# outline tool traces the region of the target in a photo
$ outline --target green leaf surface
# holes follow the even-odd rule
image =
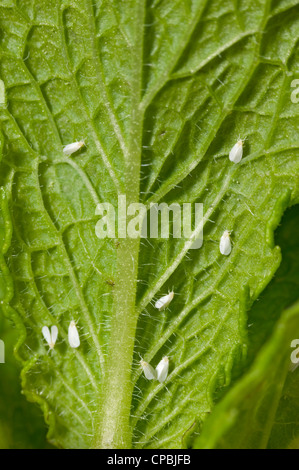
[[[299,201],[298,104],[291,102],[292,82],[298,73],[299,2],[192,0],[162,1],[73,0],[21,1],[0,1],[0,67],[1,91],[0,110],[2,157],[0,172],[2,216],[1,303],[3,313],[15,321],[19,334],[16,352],[23,363],[22,386],[27,398],[42,405],[51,441],[61,447],[112,447],[179,448],[185,445],[187,433],[204,421],[214,406],[214,393],[218,386],[229,386],[233,365],[242,366],[247,348],[247,311],[275,273],[282,257],[272,235],[285,209]],[[204,243],[200,250],[190,250],[190,242],[183,239],[97,239],[95,207],[101,201],[117,205],[117,195],[125,194],[128,202],[204,203]],[[155,366],[165,354],[170,358],[169,375],[164,384],[145,380],[139,365],[140,356]],[[40,332],[43,326],[58,325],[60,335],[54,350],[49,352]],[[76,320],[81,339],[81,347],[73,351],[66,342],[69,321]],[[236,165],[228,160],[228,153],[239,138],[246,138],[242,163]],[[228,258],[219,253],[219,240],[225,229],[232,231],[233,250]],[[168,309],[159,313],[152,302],[173,288],[176,294]],[[62,146],[84,138],[87,146],[77,153],[65,158]]]
[[[255,360],[250,370],[232,389],[215,409],[211,417],[205,424],[201,436],[195,440],[195,448],[256,449],[263,449],[267,447],[270,435],[274,424],[274,433],[273,442],[277,436],[276,427],[282,426],[283,422],[275,423],[277,413],[281,416],[281,410],[277,410],[280,401],[291,398],[292,392],[292,386],[294,394],[294,382],[299,379],[297,373],[289,373],[290,359],[290,344],[294,337],[294,331],[298,331],[299,309],[298,303],[283,314],[270,340],[262,350]],[[285,385],[290,396],[282,395]],[[281,444],[276,442],[275,448],[280,448]],[[293,413],[297,411],[296,407],[292,406]],[[298,448],[298,435],[296,440],[296,448]],[[287,373],[289,377],[286,384]],[[285,425],[291,424],[285,421]]]

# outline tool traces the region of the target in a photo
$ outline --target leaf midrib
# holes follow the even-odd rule
[[[132,448],[132,430],[130,420],[133,386],[131,378],[131,371],[138,315],[135,305],[138,270],[138,263],[140,238],[132,239],[126,238],[119,240],[119,245],[117,249],[117,265],[115,279],[113,310],[111,321],[111,332],[109,342],[109,349],[106,360],[105,376],[101,396],[100,413],[94,439],[94,446],[98,448]],[[139,108],[142,90],[143,44],[143,34],[145,10],[145,0],[139,0],[135,6],[135,17],[132,21],[136,28],[135,41],[133,48],[131,96],[132,107],[131,118],[131,125],[129,141],[129,159],[125,159],[124,184],[127,204],[139,202],[143,118],[143,114]]]

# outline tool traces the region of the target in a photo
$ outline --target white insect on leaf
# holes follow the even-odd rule
[[[6,103],[6,98],[5,87],[4,83],[0,78],[0,103],[1,107],[3,104],[5,107]]]
[[[166,355],[159,363],[156,368],[157,376],[157,378],[161,384],[163,382],[166,380],[168,374],[169,364],[169,359]]]
[[[174,293],[172,290],[170,293],[162,297],[158,300],[156,301],[155,306],[159,311],[166,309],[174,297]]]
[[[68,156],[76,152],[85,145],[85,142],[83,141],[79,141],[66,145],[63,149],[63,153]]]
[[[141,359],[140,364],[143,370],[145,377],[149,380],[157,379],[157,373],[155,369],[147,362]]]
[[[229,154],[229,160],[233,162],[234,163],[239,163],[241,160],[243,156],[243,142],[245,141],[240,139],[232,148]]]
[[[68,330],[68,339],[69,343],[72,348],[78,348],[80,345],[80,340],[78,331],[76,325],[75,321],[71,321]]]
[[[232,247],[231,245],[230,232],[227,230],[225,230],[220,240],[220,254],[228,256],[231,252]]]
[[[43,336],[47,342],[50,349],[53,349],[55,345],[58,335],[58,330],[57,326],[53,325],[51,328],[51,333],[47,326],[45,326],[42,328],[42,332]]]

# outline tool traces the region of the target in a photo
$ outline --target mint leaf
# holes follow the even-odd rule
[[[289,369],[290,363],[290,344],[298,327],[299,311],[299,304],[297,303],[283,314],[276,327],[272,337],[256,358],[251,369],[235,386],[215,408],[211,417],[204,426],[201,436],[195,442],[195,448],[248,448],[253,449],[266,448],[274,425],[279,401],[282,396],[283,389]]]
[[[23,364],[22,387],[28,399],[40,403],[49,427],[48,439],[60,447],[183,447],[190,431],[198,428],[213,408],[214,389],[230,383],[232,366],[242,366],[247,347],[246,312],[272,277],[280,262],[280,249],[274,245],[273,232],[287,206],[298,203],[298,105],[291,100],[292,84],[298,70],[296,47],[299,32],[298,3],[287,1],[274,5],[250,1],[236,7],[235,2],[210,1],[170,2],[57,1],[33,3],[0,1],[0,65],[1,93],[0,116],[3,148],[0,178],[2,201],[2,311],[17,323],[19,335],[16,351]],[[125,194],[128,202],[204,203],[204,244],[200,250],[190,250],[190,242],[183,239],[98,239],[95,234],[97,203],[106,201],[116,206],[118,195]],[[170,358],[170,373],[164,384],[146,381],[138,363],[141,356],[155,366],[167,354]],[[60,338],[50,354],[41,334],[42,326],[57,324]],[[76,320],[81,339],[81,348],[72,351],[66,342],[69,321]],[[246,138],[242,163],[235,165],[228,160],[229,151],[239,138]],[[219,253],[219,240],[225,229],[232,231],[233,252],[227,258]],[[168,310],[157,312],[152,302],[173,288],[176,294]],[[72,157],[63,156],[62,146],[84,138],[87,146]]]

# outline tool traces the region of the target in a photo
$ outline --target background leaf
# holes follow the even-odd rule
[[[299,299],[299,206],[297,205],[287,210],[283,217],[280,225],[275,234],[275,242],[280,246],[282,254],[282,261],[275,275],[260,297],[256,301],[248,314],[249,334],[248,363],[252,362],[258,351],[261,347],[271,335],[276,323],[279,319],[283,310],[289,307]]]
[[[0,107],[3,152],[0,175],[4,243],[2,247],[2,311],[16,322],[19,334],[16,352],[23,363],[22,388],[28,399],[40,403],[49,427],[48,439],[60,447],[148,447],[157,448],[182,447],[190,430],[201,426],[213,408],[216,389],[230,384],[232,370],[243,367],[247,348],[247,311],[273,276],[281,260],[280,249],[274,245],[273,233],[286,207],[298,203],[298,106],[291,101],[292,81],[298,73],[299,2],[289,0],[274,2],[253,0],[237,3],[232,0],[136,1],[43,1],[38,4],[21,0],[14,2],[0,1],[0,78],[4,85]],[[190,250],[190,241],[182,239],[97,239],[95,207],[101,201],[116,205],[119,194],[125,194],[128,202],[204,203],[204,244],[200,250]],[[165,384],[146,381],[138,364],[141,355],[155,366],[165,354],[170,357],[170,372]],[[59,342],[50,354],[41,336],[41,327],[55,323],[59,328]],[[82,341],[79,350],[71,350],[66,340],[69,321],[76,320]],[[239,137],[246,138],[242,163],[233,165],[227,155]],[[168,310],[158,313],[152,302],[174,287],[175,297]],[[219,254],[219,240],[225,229],[232,231],[233,250],[229,257]],[[86,148],[68,158],[62,154],[62,146],[85,137]]]
[[[215,409],[211,418],[204,427],[202,434],[195,442],[195,448],[232,448],[236,449],[245,448],[253,449],[266,448],[275,419],[278,405],[289,369],[290,363],[290,344],[294,336],[294,330],[298,329],[299,305],[295,304],[290,310],[286,311],[280,320],[270,340],[255,360],[251,369],[235,386]]]
[[[0,326],[0,338],[5,342],[5,364],[1,364],[0,400],[0,448],[3,449],[45,448],[49,447],[46,440],[46,433],[47,429],[42,417],[40,410],[35,406],[29,404],[21,394],[20,377],[20,368],[16,360],[13,355],[13,347],[18,338],[18,333],[8,322],[2,320]]]
[[[273,424],[268,444],[268,448],[273,449],[299,449],[299,428],[298,424],[299,420],[298,405],[298,369],[292,373],[288,374],[282,393]]]

